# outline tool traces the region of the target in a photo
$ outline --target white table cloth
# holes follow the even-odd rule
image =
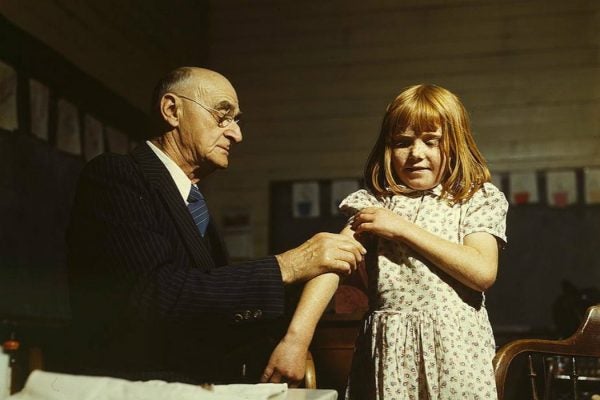
[[[216,385],[211,388],[204,388],[193,385],[160,381],[134,382],[116,378],[72,375],[48,372],[38,370],[31,373],[23,390],[9,397],[9,400],[337,400],[337,392],[333,390],[305,389],[288,389],[286,384],[256,384]]]

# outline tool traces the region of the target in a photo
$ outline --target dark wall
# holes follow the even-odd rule
[[[0,282],[0,318],[19,321],[24,320],[66,320],[69,316],[65,263],[65,231],[77,177],[83,163],[82,159],[59,151],[46,143],[26,134],[1,131],[0,136],[0,219],[0,268],[2,275]]]
[[[488,293],[487,302],[491,320],[494,325],[500,327],[509,327],[513,325],[530,326],[534,328],[542,328],[553,326],[552,305],[562,293],[561,282],[566,279],[580,289],[592,287],[600,288],[600,259],[597,252],[600,247],[600,205],[578,205],[561,209],[552,208],[541,205],[525,205],[510,208],[507,221],[507,234],[509,242],[506,248],[502,253],[497,282]]]

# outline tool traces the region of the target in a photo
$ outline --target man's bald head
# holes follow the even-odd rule
[[[216,84],[225,84],[232,86],[227,79],[222,75],[214,71],[208,69],[196,67],[180,67],[171,71],[160,80],[155,87],[152,96],[152,114],[155,115],[158,113],[161,99],[163,95],[169,92],[180,92],[184,90],[191,90],[195,93],[199,92],[201,94]]]
[[[177,68],[171,71],[167,74],[158,82],[153,91],[151,107],[151,116],[159,126],[163,125],[160,110],[160,105],[162,97],[168,92],[183,94],[190,96],[196,96],[200,99],[204,98],[207,92],[216,87],[228,87],[233,90],[231,83],[222,75],[217,72],[204,68],[186,66]]]

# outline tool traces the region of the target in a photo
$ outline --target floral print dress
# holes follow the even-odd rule
[[[483,293],[474,291],[456,280],[402,243],[378,239],[376,261],[368,264],[370,311],[365,318],[357,342],[345,399],[359,400],[426,399],[496,399],[496,390],[491,361],[495,352],[495,343],[485,307]],[[340,209],[351,218],[360,209],[373,206],[387,208],[429,231],[451,242],[461,243],[468,234],[486,231],[505,243],[505,229],[508,204],[503,194],[490,183],[486,183],[467,202],[452,204],[440,197],[441,187],[378,199],[366,190],[360,190],[349,195],[340,205]]]

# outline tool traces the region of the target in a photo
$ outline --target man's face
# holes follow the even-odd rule
[[[444,158],[441,151],[440,144],[442,136],[441,127],[433,132],[416,132],[409,126],[405,131],[394,134],[392,138],[392,165],[396,174],[403,184],[414,190],[425,190],[430,189],[439,184],[442,176],[444,165]]]
[[[226,79],[214,79],[209,84],[203,83],[203,90],[197,89],[198,85],[188,92],[179,94],[187,98],[179,97],[182,114],[180,118],[180,128],[182,153],[186,154],[189,162],[201,170],[210,172],[215,169],[223,169],[228,167],[230,152],[234,144],[241,142],[242,134],[239,125],[233,121],[225,127],[220,127],[219,123],[225,115],[234,118],[240,114],[238,99],[234,89]]]

